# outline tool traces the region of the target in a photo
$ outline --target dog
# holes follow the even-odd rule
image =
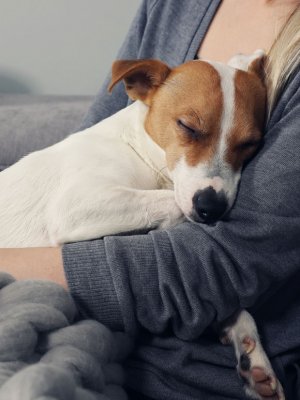
[[[213,224],[224,216],[234,204],[243,164],[255,154],[262,140],[266,97],[263,68],[264,53],[259,50],[249,56],[237,55],[226,64],[195,59],[173,69],[158,60],[120,60],[113,63],[110,91],[122,80],[125,84],[127,94],[134,102],[129,106],[85,131],[71,135],[61,142],[43,150],[28,155],[12,166],[0,173],[0,247],[27,247],[58,246],[65,243],[92,239],[132,230],[165,229],[186,220],[196,223]],[[246,391],[252,398],[261,399],[250,371],[250,366],[259,367],[270,381],[280,400],[284,399],[282,388],[262,347],[253,318],[244,309],[225,327],[223,341],[229,341],[233,344],[238,361],[238,371],[247,378]]]

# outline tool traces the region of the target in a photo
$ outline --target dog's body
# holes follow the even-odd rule
[[[83,132],[71,135],[67,139],[48,148],[29,155],[13,166],[2,172],[0,176],[0,247],[26,247],[55,246],[63,243],[98,238],[106,235],[138,229],[152,229],[178,223],[182,217],[182,213],[175,202],[171,181],[165,168],[165,156],[163,151],[146,133],[143,126],[148,107],[138,101],[125,109]]]
[[[265,89],[261,72],[262,52],[256,52],[250,57],[238,56],[231,60],[230,65],[200,61],[193,61],[173,69],[158,61],[119,61],[114,64],[111,88],[121,80],[125,81],[127,92],[132,99],[137,101],[132,105],[85,131],[72,135],[63,141],[46,149],[31,154],[0,174],[0,247],[25,247],[54,246],[69,242],[93,239],[130,230],[164,228],[178,223],[185,218],[194,222],[214,223],[231,208],[235,198],[243,162],[253,155],[261,142],[265,102]],[[233,343],[238,361],[239,372],[249,380],[246,386],[248,394],[254,398],[261,399],[250,371],[250,367],[256,366],[262,371],[276,392],[279,400],[284,399],[282,388],[261,345],[254,320],[246,311],[241,311],[234,320],[224,330],[227,338]],[[249,368],[245,370],[245,357]]]

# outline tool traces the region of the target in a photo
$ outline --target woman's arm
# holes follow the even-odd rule
[[[53,281],[67,288],[67,284],[63,267],[61,249],[59,248],[27,248],[13,249],[7,248],[9,249],[0,249],[0,270],[8,272],[17,279],[44,279]]]
[[[267,132],[265,146],[244,170],[238,197],[228,222],[219,222],[214,227],[185,223],[168,231],[154,231],[147,235],[123,237],[108,237],[103,240],[70,244],[63,247],[64,264],[69,287],[75,298],[89,314],[114,328],[134,332],[140,325],[152,332],[162,332],[166,329],[172,329],[178,337],[185,339],[195,338],[214,321],[222,321],[238,309],[254,306],[262,296],[269,297],[299,270],[300,250],[299,242],[300,234],[300,142],[299,129],[300,107],[300,73],[286,92],[273,116],[273,121]]]

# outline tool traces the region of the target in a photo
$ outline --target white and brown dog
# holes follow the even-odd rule
[[[83,132],[71,135],[63,141],[48,148],[28,155],[0,174],[0,247],[23,247],[56,246],[64,243],[98,238],[107,235],[139,229],[165,228],[177,224],[185,218],[193,222],[214,223],[230,209],[235,199],[242,167],[245,161],[255,153],[262,139],[266,98],[262,62],[264,55],[260,50],[249,56],[235,56],[228,65],[200,60],[191,61],[172,69],[162,62],[155,60],[136,60],[118,61],[113,64],[111,88],[121,80],[125,81],[126,91],[131,99],[136,100],[133,104]],[[234,346],[238,360],[239,371],[247,378],[247,391],[253,398],[262,399],[264,391],[259,384],[271,388],[280,400],[284,398],[283,391],[262,348],[253,319],[246,311],[242,311],[225,329],[227,336]],[[252,372],[255,367],[264,378],[263,384]],[[243,362],[247,353],[247,368]]]

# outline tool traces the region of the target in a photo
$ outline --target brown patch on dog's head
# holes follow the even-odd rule
[[[228,142],[226,154],[226,160],[232,167],[236,171],[240,169],[246,160],[252,157],[262,142],[266,104],[266,90],[263,79],[263,74],[261,60],[255,61],[250,65],[248,72],[237,70],[235,77],[235,102],[234,123],[232,128],[228,135]]]
[[[166,152],[168,167],[171,171],[179,159],[184,156],[188,165],[195,166],[200,162],[204,162],[212,157],[220,135],[220,125],[223,105],[222,92],[220,86],[220,76],[209,63],[202,61],[190,61],[172,70],[165,81],[156,92],[145,123],[146,130],[150,135]]]
[[[266,55],[262,54],[262,55],[251,62],[248,67],[248,72],[251,73],[255,74],[261,81],[265,87],[266,74],[265,71],[266,59]]]

